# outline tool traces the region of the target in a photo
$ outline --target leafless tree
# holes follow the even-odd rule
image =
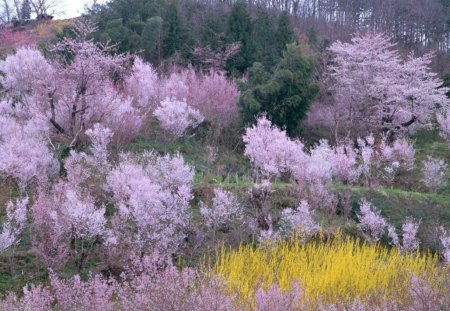
[[[58,6],[60,1],[56,0],[31,0],[31,4],[33,9],[33,11],[38,17],[41,16],[46,16],[52,14],[54,14],[54,9],[55,11]]]
[[[13,15],[13,9],[11,4],[9,0],[2,0],[0,3],[0,22],[1,24],[10,23]]]

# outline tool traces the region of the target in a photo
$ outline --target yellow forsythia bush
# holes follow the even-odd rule
[[[403,299],[408,299],[412,276],[417,276],[431,281],[437,270],[437,257],[429,254],[402,254],[398,248],[390,249],[377,244],[372,245],[350,238],[343,238],[339,237],[329,242],[312,242],[304,244],[299,243],[294,240],[282,242],[268,247],[257,247],[250,245],[243,245],[235,250],[222,248],[217,255],[217,260],[212,269],[212,273],[226,280],[226,290],[231,294],[237,294],[243,304],[253,301],[255,291],[261,287],[266,290],[276,283],[282,290],[291,289],[292,284],[298,282],[303,290],[306,298],[310,302],[334,303],[351,301],[357,298],[363,301],[371,300],[371,302],[393,299],[401,304]]]

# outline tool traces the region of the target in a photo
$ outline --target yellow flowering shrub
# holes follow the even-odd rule
[[[299,243],[294,240],[282,242],[268,247],[255,247],[251,245],[242,245],[236,251],[223,248],[217,252],[217,260],[212,269],[212,273],[225,279],[228,293],[237,293],[242,303],[252,301],[255,291],[260,287],[267,289],[276,284],[283,290],[289,290],[294,282],[299,282],[309,302],[333,303],[351,301],[357,298],[366,301],[396,300],[400,304],[408,299],[411,285],[411,277],[415,276],[431,280],[437,269],[437,257],[429,254],[402,254],[398,248],[389,249],[378,244],[370,245],[355,239],[339,237],[329,242],[312,242],[304,244]]]

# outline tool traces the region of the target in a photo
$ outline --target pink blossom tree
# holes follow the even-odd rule
[[[194,128],[198,126],[204,119],[203,115],[196,109],[192,108],[183,101],[179,101],[174,99],[164,99],[160,104],[154,111],[153,114],[158,120],[162,128],[170,132],[174,137],[178,138],[183,136],[189,127]]]
[[[375,207],[369,202],[365,200],[361,200],[360,209],[361,213],[358,217],[360,222],[358,226],[362,232],[366,234],[367,238],[371,243],[375,243],[381,238],[385,231],[387,224],[386,220],[382,217],[379,211],[375,209]]]
[[[411,142],[404,138],[399,138],[389,145],[386,136],[382,136],[379,143],[372,134],[364,138],[358,138],[357,142],[359,147],[358,156],[360,165],[359,169],[364,184],[370,187],[376,186],[381,183],[392,185],[396,176],[400,172],[406,172],[410,171],[414,168],[415,156],[415,151]]]
[[[230,222],[234,220],[238,220],[242,219],[242,215],[243,211],[242,207],[238,200],[234,194],[228,191],[223,190],[219,188],[214,188],[214,196],[211,207],[209,207],[204,203],[200,201],[200,213],[204,219],[205,223],[208,228],[212,228],[214,231],[222,226],[226,225]]]
[[[0,83],[6,90],[8,96],[21,100],[26,100],[25,96],[32,94],[37,85],[47,83],[47,79],[54,76],[54,69],[37,49],[24,47],[17,50],[16,54],[7,56],[5,60],[0,60],[0,72],[4,73],[0,77]]]
[[[428,159],[423,162],[423,166],[422,171],[423,177],[421,180],[424,185],[430,190],[435,191],[440,188],[446,186],[448,181],[447,175],[448,171],[448,167],[444,160],[439,159],[435,159],[429,156],[428,155]]]
[[[18,243],[20,239],[19,237],[25,227],[26,219],[27,206],[29,202],[28,197],[21,200],[17,200],[15,204],[11,201],[7,204],[6,211],[6,219],[2,226],[2,230],[0,234],[0,252]]]
[[[47,146],[48,144],[48,129],[42,121],[37,118],[28,119],[27,114],[25,109],[11,107],[5,102],[0,103],[0,121],[2,125],[0,132],[0,156],[2,160],[0,163],[0,175],[17,179],[22,190],[35,178],[40,184],[45,184],[48,178],[57,176],[59,172],[59,164]]]
[[[158,251],[165,255],[173,253],[181,243],[184,237],[183,231],[188,224],[190,216],[188,209],[191,198],[191,191],[193,175],[193,169],[187,166],[179,155],[172,157],[158,157],[153,154],[147,154],[139,160],[135,160],[129,155],[123,157],[118,166],[112,169],[107,178],[107,184],[113,195],[113,201],[117,209],[116,221],[112,224],[116,227],[110,232],[114,235],[110,237],[111,249],[118,246],[117,241],[129,241],[135,254],[143,254],[154,251]]]
[[[307,159],[307,156],[303,150],[304,145],[299,141],[290,139],[287,135],[285,131],[273,126],[271,122],[265,115],[257,119],[257,124],[247,128],[243,137],[245,148],[244,154],[248,157],[254,166],[264,177],[269,178],[273,176],[290,175],[293,171],[293,169],[298,168],[297,171],[304,173],[303,166],[302,166]]]
[[[35,256],[37,261],[48,268],[56,269],[64,266],[69,260],[69,242],[65,227],[57,213],[54,209],[57,202],[53,202],[51,198],[44,193],[40,193],[37,199],[31,208],[31,214],[33,221],[32,234],[31,238],[32,244],[32,251]]]
[[[300,237],[307,237],[315,233],[319,230],[319,225],[315,222],[313,213],[310,209],[308,202],[306,200],[302,200],[297,208],[293,209],[289,208],[283,210],[280,220],[280,229],[282,233],[285,237],[290,237],[294,234]]]
[[[44,266],[55,269],[61,267],[71,259],[75,259],[79,270],[82,270],[84,262],[94,246],[107,238],[108,234],[104,203],[99,202],[92,194],[101,194],[104,181],[111,166],[108,160],[108,154],[107,147],[112,134],[110,130],[96,123],[93,129],[86,131],[93,143],[89,154],[76,152],[72,150],[66,159],[64,165],[67,176],[48,189],[43,188],[39,189],[38,196],[31,209],[33,222],[32,231],[32,237],[33,251],[38,259]]]
[[[450,263],[450,231],[441,226],[439,229],[439,240],[441,247],[441,253],[446,263]]]
[[[136,56],[131,73],[125,80],[124,88],[126,94],[132,97],[137,102],[139,106],[147,111],[151,111],[154,107],[160,98],[159,90],[160,88],[160,81],[156,71],[151,64],[146,63],[140,58]]]
[[[449,107],[449,99],[444,95],[448,90],[444,88],[438,88],[443,84],[429,68],[433,54],[427,54],[421,57],[410,55],[406,60],[402,59],[387,35],[369,33],[365,35],[354,35],[350,43],[335,42],[329,49],[334,54],[333,64],[328,71],[330,87],[334,94],[334,102],[330,105],[323,104],[331,111],[326,115],[333,119],[324,121],[335,125],[334,131],[338,133],[365,130],[372,132],[386,131],[407,132],[416,129],[429,127],[436,109],[436,102],[445,107]]]
[[[291,289],[285,290],[280,289],[276,283],[269,288],[265,289],[262,287],[258,288],[255,294],[255,302],[256,306],[254,310],[259,311],[278,311],[297,310],[301,311],[306,310],[310,307],[305,301],[305,295],[303,291],[298,283],[294,283]]]
[[[270,181],[266,179],[258,183],[253,184],[251,188],[248,191],[248,196],[253,208],[256,212],[256,216],[259,227],[268,232],[272,232],[273,222],[271,211],[271,204],[270,199],[274,191],[272,185]]]
[[[4,300],[0,301],[0,309],[13,311],[28,310],[44,311],[51,310],[54,298],[49,288],[41,285],[33,285],[29,286],[25,286],[22,291],[24,296],[19,297],[13,292],[9,293]]]
[[[440,129],[440,136],[448,142],[448,143],[450,147],[450,108],[447,108],[447,110],[437,114],[437,119]]]
[[[57,306],[63,310],[71,311],[82,310],[86,310],[101,311],[99,310],[111,311],[116,310],[113,298],[115,291],[114,281],[110,280],[106,280],[98,275],[92,276],[86,281],[81,281],[80,276],[76,275],[67,281],[59,278],[55,275],[51,273],[50,278],[51,288],[54,294]]]
[[[108,90],[107,86],[112,84],[114,79],[120,79],[126,74],[129,57],[122,55],[110,55],[113,51],[112,47],[99,44],[87,37],[97,29],[91,24],[87,22],[76,24],[74,28],[75,38],[65,38],[51,49],[57,57],[55,63],[58,77],[61,82],[54,91],[54,95],[47,99],[51,117],[50,121],[58,132],[63,133],[67,133],[75,139],[81,132],[88,128],[86,125],[90,112],[96,109],[96,102],[100,100]],[[70,116],[66,122],[60,124],[60,121],[55,119],[57,112],[66,114]],[[68,57],[71,58],[69,62]]]
[[[128,55],[116,55],[112,46],[99,44],[88,38],[97,29],[88,22],[77,22],[74,26],[74,37],[64,39],[50,48],[51,59],[47,62],[38,50],[22,49],[14,55],[7,58],[0,66],[6,75],[1,82],[7,86],[7,96],[17,100],[27,107],[29,115],[46,121],[51,128],[52,138],[68,142],[73,146],[80,140],[85,138],[84,132],[96,123],[100,123],[112,129],[114,133],[113,142],[121,145],[134,138],[141,126],[142,120],[142,112],[132,105],[132,100],[124,98],[118,91],[117,84],[124,80],[128,75],[132,58]]]
[[[189,90],[186,96],[187,103],[196,109],[209,120],[210,120],[216,123],[221,127],[234,121],[238,116],[238,104],[239,92],[238,87],[234,81],[229,80],[226,76],[225,72],[211,70],[206,74],[197,74],[191,69],[189,75],[188,86]]]
[[[417,237],[418,230],[420,225],[420,221],[416,222],[413,218],[408,217],[403,224],[402,227],[403,234],[402,239],[402,243],[401,250],[405,252],[415,252],[418,248],[420,243]]]
[[[107,149],[113,135],[112,131],[108,128],[103,127],[100,123],[96,123],[93,128],[86,131],[86,135],[91,139],[91,145],[90,149],[92,153],[92,164],[101,168],[107,169],[109,165],[108,156],[108,151]]]
[[[34,234],[32,239],[35,253],[39,260],[48,267],[58,267],[71,258],[76,258],[78,268],[81,272],[85,260],[91,249],[84,246],[84,241],[94,241],[100,238],[104,235],[106,222],[105,215],[105,207],[98,208],[89,193],[82,189],[72,188],[69,184],[62,181],[55,185],[50,193],[41,193],[38,199],[32,207],[32,212],[34,223]]]

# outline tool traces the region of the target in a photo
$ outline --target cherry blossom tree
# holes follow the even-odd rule
[[[264,176],[268,178],[272,176],[290,175],[294,167],[301,166],[306,159],[307,156],[303,150],[304,145],[299,141],[290,139],[287,135],[285,131],[273,126],[271,122],[265,115],[257,119],[257,124],[247,128],[242,139],[246,145],[244,153],[250,160],[256,169]]]
[[[420,226],[420,222],[416,222],[413,218],[409,217],[405,220],[405,221],[402,226],[403,235],[402,239],[402,243],[401,250],[405,252],[415,252],[419,246],[420,242],[417,238],[417,234],[419,226]]]
[[[364,138],[358,138],[357,143],[359,148],[358,152],[359,164],[359,168],[364,184],[370,187],[377,186],[381,183],[392,185],[396,176],[400,172],[406,172],[410,171],[414,168],[415,156],[415,151],[412,144],[409,140],[400,137],[390,144],[388,142],[386,136],[382,136],[378,142],[372,133]]]
[[[50,280],[51,286],[57,306],[63,310],[71,311],[82,310],[92,310],[101,311],[99,310],[111,311],[116,310],[114,302],[112,298],[115,292],[115,283],[111,280],[105,279],[98,275],[92,276],[86,281],[82,281],[79,275],[76,275],[67,281],[52,274],[50,274]]]
[[[442,84],[435,74],[430,71],[429,67],[433,55],[429,54],[419,57],[414,57],[411,53],[406,60],[402,59],[387,35],[368,33],[364,35],[355,35],[349,43],[336,42],[329,48],[334,57],[333,62],[328,71],[330,88],[334,95],[334,102],[325,109],[332,110],[326,116],[333,119],[324,121],[335,125],[335,132],[344,133],[363,130],[371,132],[377,132],[381,131],[408,132],[416,129],[429,127],[439,104],[444,107],[449,107],[450,103],[445,94],[448,90],[444,88],[439,88]]]
[[[31,310],[42,311],[51,310],[52,306],[52,303],[54,299],[50,289],[41,285],[32,285],[28,286],[25,286],[22,291],[24,296],[19,297],[14,293],[9,293],[4,300],[0,301],[0,309],[7,310],[15,311],[24,310]]]
[[[108,152],[107,147],[110,142],[113,135],[112,131],[108,128],[103,127],[100,123],[96,123],[93,128],[86,131],[86,135],[91,139],[92,144],[90,148],[92,153],[93,165],[99,166],[101,168],[107,169],[109,164],[108,157]]]
[[[66,233],[66,229],[60,218],[55,210],[55,205],[59,202],[53,202],[48,196],[41,192],[31,208],[31,215],[33,220],[32,237],[31,235],[32,247],[32,251],[35,256],[37,261],[45,266],[45,267],[55,269],[62,267],[69,261],[69,242]]]
[[[303,237],[308,236],[315,233],[319,230],[319,225],[315,221],[313,217],[314,216],[306,200],[302,200],[297,208],[293,209],[289,208],[283,210],[280,220],[281,231],[284,236],[290,238],[294,233],[296,236]]]
[[[193,68],[189,68],[181,70],[175,70],[167,77],[160,79],[160,86],[159,95],[161,99],[166,98],[173,98],[184,101],[189,105],[196,109],[209,120],[216,123],[220,126],[226,125],[234,121],[238,114],[238,104],[239,92],[238,87],[234,81],[228,79],[225,73],[221,71],[211,70],[204,74],[195,72]]]
[[[441,245],[442,249],[442,252],[441,252],[444,259],[447,263],[450,263],[450,231],[441,226],[439,229],[439,241]]]
[[[274,191],[272,185],[270,181],[266,179],[258,183],[253,184],[251,188],[248,191],[248,196],[251,203],[253,207],[256,212],[256,216],[258,223],[258,227],[262,228],[263,230],[268,232],[272,232],[273,222],[271,211],[271,206],[270,199]]]
[[[447,108],[447,110],[437,114],[437,120],[440,127],[440,136],[448,142],[448,143],[450,147],[450,108]]]
[[[10,97],[17,100],[25,100],[24,96],[31,94],[38,85],[47,83],[50,78],[54,77],[54,69],[38,50],[28,47],[18,48],[18,51],[13,55],[8,55],[5,59],[0,61],[0,72],[4,73],[0,77],[0,83]]]
[[[159,157],[148,152],[142,159],[134,159],[129,155],[124,155],[118,166],[112,169],[107,178],[107,184],[113,195],[114,203],[117,208],[116,227],[111,231],[113,235],[110,239],[112,249],[117,246],[118,241],[129,241],[136,254],[142,254],[157,250],[163,255],[171,254],[178,248],[184,237],[183,231],[188,224],[190,216],[188,209],[191,198],[191,191],[193,175],[193,170],[185,164],[183,159],[178,155],[171,157]]]
[[[2,125],[0,132],[0,156],[2,160],[0,163],[0,175],[6,177],[12,177],[17,179],[22,191],[34,178],[41,184],[45,184],[49,177],[54,177],[58,175],[59,171],[59,164],[47,146],[48,144],[48,129],[44,123],[37,118],[28,119],[26,110],[19,107],[15,108],[11,107],[5,102],[0,102],[0,121]]]
[[[23,198],[25,199],[17,200],[15,204],[11,201],[7,204],[6,211],[6,220],[2,226],[2,230],[0,236],[0,252],[1,252],[19,242],[19,237],[23,230],[25,225],[26,219],[27,206],[29,202],[28,197]]]
[[[50,193],[41,193],[32,208],[32,212],[34,223],[34,234],[32,239],[35,253],[39,260],[48,267],[57,267],[64,264],[71,258],[76,258],[79,270],[82,270],[84,261],[90,249],[83,246],[83,241],[94,241],[104,234],[106,221],[104,207],[97,208],[94,201],[90,194],[80,189],[74,189],[68,184],[62,181],[56,185]]]
[[[391,241],[390,240],[390,244],[396,247],[400,246],[399,242],[399,238],[397,233],[395,229],[392,225],[388,224],[387,229],[387,234]]]
[[[162,128],[168,131],[177,138],[182,137],[186,131],[189,127],[194,128],[198,126],[204,119],[203,115],[197,110],[187,105],[186,102],[173,99],[166,99],[160,103],[160,105],[154,110],[153,114],[159,121]]]
[[[369,202],[365,200],[361,200],[360,209],[361,213],[358,217],[360,222],[358,226],[362,232],[363,232],[367,235],[367,239],[372,243],[376,242],[381,238],[385,231],[387,224],[386,220],[381,216],[379,211]]]
[[[132,100],[124,97],[118,90],[118,84],[122,83],[129,74],[132,57],[128,55],[120,55],[114,54],[114,47],[94,42],[90,37],[96,28],[87,21],[74,23],[74,36],[65,38],[50,48],[50,61],[46,60],[39,51],[27,48],[22,48],[15,54],[0,62],[0,69],[4,74],[0,82],[6,89],[8,98],[19,102],[27,107],[29,115],[47,121],[52,130],[52,138],[67,142],[72,146],[85,137],[84,132],[96,123],[100,123],[112,129],[114,133],[113,142],[119,145],[129,142],[138,132],[142,123],[142,113],[132,104]]]
[[[204,217],[206,226],[213,228],[213,230],[217,229],[233,220],[238,220],[242,218],[242,214],[243,212],[242,207],[235,195],[231,192],[216,188],[214,191],[214,196],[211,207],[209,207],[204,203],[200,201],[200,214]]]
[[[189,91],[186,95],[186,99],[188,104],[197,109],[209,120],[213,121],[221,126],[229,124],[235,120],[238,116],[238,104],[239,92],[238,87],[235,82],[228,79],[225,72],[211,70],[205,74],[195,74],[192,69],[190,72],[190,78],[188,82]]]
[[[429,156],[428,155],[428,159],[423,162],[423,166],[422,171],[423,177],[421,180],[424,185],[430,190],[435,191],[439,188],[446,186],[448,181],[447,175],[448,171],[448,166],[444,160],[439,159],[435,159]]]
[[[31,213],[33,221],[32,228],[32,237],[33,251],[37,258],[44,266],[54,269],[60,268],[71,259],[75,259],[79,270],[83,269],[84,262],[94,246],[108,237],[107,223],[105,215],[105,206],[96,199],[92,194],[103,187],[103,183],[110,168],[108,157],[107,146],[112,134],[110,130],[96,123],[93,129],[86,131],[93,143],[89,154],[76,152],[72,150],[65,161],[64,166],[67,175],[65,179],[61,179],[49,189],[43,188],[39,189],[38,196],[31,209]]]
[[[151,64],[145,63],[140,57],[135,57],[131,74],[125,80],[124,87],[125,93],[137,101],[139,107],[146,109],[151,111],[154,107],[160,98],[159,90],[160,86],[160,81],[156,71]]]

